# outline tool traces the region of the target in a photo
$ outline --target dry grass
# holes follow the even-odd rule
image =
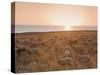
[[[59,70],[82,69],[96,68],[97,66],[97,32],[95,31],[71,31],[67,32],[68,31],[64,32],[44,32],[38,33],[17,33],[16,36],[16,72],[33,72],[52,71]]]

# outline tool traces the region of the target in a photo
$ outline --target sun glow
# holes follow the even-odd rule
[[[79,13],[75,14],[77,13],[73,14],[72,14],[65,16],[66,13],[62,12],[57,12],[53,13],[50,13],[52,14],[48,17],[51,24],[56,25],[56,24],[65,26],[77,26],[81,25],[82,19],[81,14]],[[68,27],[68,28],[69,28],[70,27]],[[67,29],[67,28],[66,27],[66,29]]]
[[[63,30],[68,31],[72,30],[71,26],[65,26],[65,29]]]

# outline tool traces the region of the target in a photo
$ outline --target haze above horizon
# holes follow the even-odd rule
[[[57,4],[53,4],[39,3],[19,2],[15,2],[15,13],[14,11],[14,7],[12,4],[12,19],[15,15],[15,25],[27,25],[25,26],[30,25],[49,25],[53,26],[54,24],[54,26],[58,25],[67,26],[74,26],[72,25],[77,26],[96,26],[97,24],[97,7],[93,6],[83,6],[69,5]],[[12,26],[14,23],[13,18],[12,20]]]

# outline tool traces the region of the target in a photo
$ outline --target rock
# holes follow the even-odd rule
[[[70,57],[71,55],[70,51],[68,50],[67,49],[64,53],[64,57]]]
[[[60,64],[63,65],[71,64],[71,61],[72,59],[68,57],[66,58],[61,59],[57,62]]]
[[[37,48],[33,48],[29,50],[33,53],[37,53],[39,49]]]
[[[28,50],[23,48],[24,49],[20,49],[16,50],[16,61],[17,59],[16,63],[19,63],[25,65],[30,64],[28,63],[32,62],[32,51]]]
[[[84,65],[89,63],[90,62],[89,55],[78,55],[79,61],[79,63]]]

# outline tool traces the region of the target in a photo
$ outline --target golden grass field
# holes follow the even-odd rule
[[[85,69],[96,68],[97,66],[97,31],[65,31],[63,32],[41,32],[23,33],[16,33],[16,40],[15,42],[16,46],[15,50],[16,54],[16,72],[20,73],[27,72],[35,72],[50,71],[67,70]]]

